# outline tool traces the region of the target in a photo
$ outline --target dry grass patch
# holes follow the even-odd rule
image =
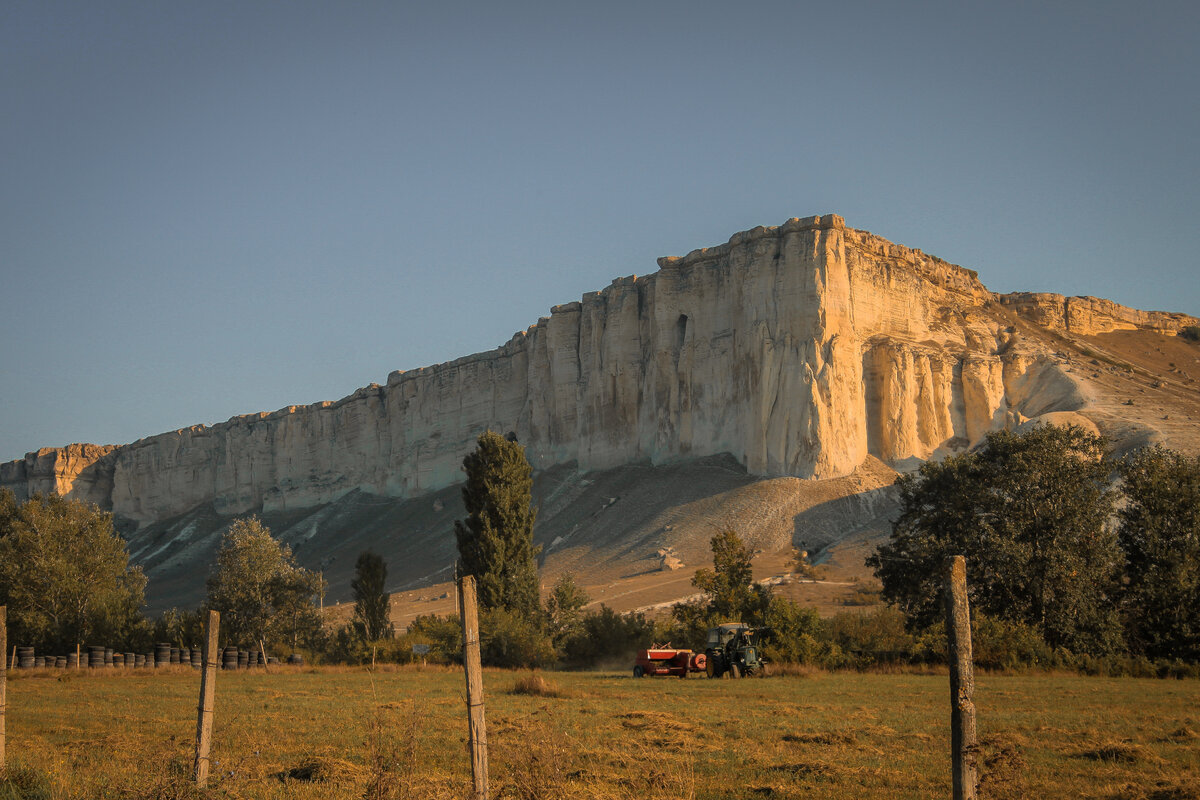
[[[857,740],[854,734],[838,731],[826,731],[815,733],[786,734],[781,738],[784,742],[808,744],[837,745],[847,745],[855,743]]]
[[[1186,725],[1184,725],[1168,734],[1163,740],[1177,743],[1190,742],[1200,739],[1200,734]]]
[[[561,697],[562,693],[556,685],[547,681],[540,673],[536,672],[529,675],[518,678],[509,692],[510,694],[554,698]]]
[[[1181,782],[1163,781],[1158,781],[1150,786],[1127,785],[1112,796],[1111,800],[1200,800],[1200,782],[1192,781]]]
[[[764,677],[810,678],[818,676],[825,671],[819,667],[811,664],[785,662],[781,663],[770,662],[764,666]]]
[[[303,759],[298,765],[277,773],[275,777],[282,781],[292,780],[305,782],[330,783],[360,782],[366,779],[367,771],[364,767],[342,759],[314,756]]]
[[[775,772],[783,772],[794,778],[820,778],[831,779],[837,776],[839,770],[835,765],[821,762],[795,762],[771,765],[768,769]]]
[[[636,711],[619,715],[623,727],[636,730],[692,732],[697,728],[694,724],[680,720],[667,712],[645,711]]]
[[[1135,743],[1109,741],[1087,750],[1078,753],[1078,757],[1089,760],[1114,763],[1132,764],[1142,762],[1152,762],[1161,760],[1156,756]]]
[[[1019,744],[1011,738],[1000,736],[984,737],[978,746],[978,761],[981,796],[993,798],[1022,798],[1026,796],[1026,780],[1028,765]]]

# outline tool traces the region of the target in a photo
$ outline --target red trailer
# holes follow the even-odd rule
[[[646,676],[675,676],[685,679],[690,672],[704,672],[706,667],[706,657],[704,653],[694,653],[690,650],[675,649],[668,646],[657,646],[637,652],[633,674],[636,679]]]

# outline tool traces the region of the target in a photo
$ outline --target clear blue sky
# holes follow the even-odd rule
[[[1098,295],[1139,307],[1200,314],[1196,235],[1200,211],[1200,3],[936,3],[528,2],[7,2],[0,5],[0,461],[71,442],[122,443],[182,426],[341,397],[388,374],[496,347],[559,304],[625,275],[655,271],[655,258],[723,242],[735,231],[815,213],[838,212],[851,224],[975,269],[990,288]]]

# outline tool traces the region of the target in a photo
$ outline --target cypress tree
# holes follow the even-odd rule
[[[533,546],[533,528],[537,512],[531,505],[532,471],[522,446],[492,431],[488,431],[478,437],[476,449],[464,458],[463,465],[467,478],[462,493],[467,518],[454,523],[459,554],[459,572],[476,577],[479,602],[485,608],[506,608],[531,619],[538,613],[540,601],[536,558],[541,549]]]
[[[390,594],[384,591],[387,572],[386,564],[382,556],[368,550],[360,554],[356,563],[356,576],[350,584],[355,596],[354,625],[369,641],[389,638],[395,633],[389,619],[389,604]]]

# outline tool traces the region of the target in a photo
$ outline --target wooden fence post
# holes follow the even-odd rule
[[[475,800],[486,800],[488,795],[488,764],[483,684],[481,667],[478,616],[475,579],[470,575],[461,577],[459,589],[459,608],[464,638],[464,668],[466,676],[469,734],[468,743],[470,748]]]
[[[7,671],[4,656],[7,652],[7,635],[6,606],[0,605],[0,774],[5,770],[6,762],[6,728],[5,724],[6,706],[6,685]]]
[[[210,610],[208,616],[205,643],[202,653],[203,659],[197,726],[194,776],[196,784],[199,788],[206,788],[209,770],[209,754],[212,737],[212,723],[215,701],[215,684],[217,668],[219,623],[220,617],[219,612]]]
[[[973,701],[974,686],[972,645],[966,582],[965,557],[953,556],[948,566],[948,580],[946,592],[946,619],[949,651],[948,656],[950,675],[951,713],[952,787],[954,800],[975,800],[977,796],[977,731],[975,707]]]

